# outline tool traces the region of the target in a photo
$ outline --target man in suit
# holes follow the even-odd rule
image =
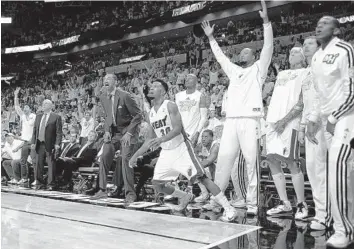
[[[62,151],[60,157],[56,160],[57,166],[56,164],[57,170],[57,175],[62,175],[63,172],[63,180],[62,184],[67,186],[70,182],[71,177],[70,170],[66,169],[71,166],[69,164],[67,161],[73,157],[78,153],[80,149],[80,145],[77,141],[78,135],[77,133],[71,133],[70,136],[69,142],[63,144]]]
[[[99,145],[95,143],[97,138],[97,134],[94,130],[88,133],[88,140],[83,146],[79,147],[79,144],[76,144],[77,134],[71,134],[70,142],[75,141],[75,143],[72,148],[76,147],[76,152],[72,151],[70,158],[69,155],[69,150],[66,155],[62,155],[66,152],[65,148],[61,156],[58,160],[58,168],[64,170],[63,176],[64,178],[64,182],[68,184],[71,182],[72,172],[76,170],[80,167],[91,167],[93,162],[94,162],[99,150]]]
[[[36,190],[41,189],[44,187],[43,173],[44,169],[44,163],[46,158],[48,165],[48,175],[47,186],[50,191],[55,188],[55,176],[56,170],[55,153],[59,153],[62,137],[62,121],[60,116],[52,112],[53,105],[51,101],[47,99],[45,99],[42,104],[42,109],[43,113],[37,115],[36,117],[35,124],[33,130],[32,142],[31,149],[35,149],[37,156],[37,162],[35,166],[35,179],[37,183],[35,187]]]
[[[128,164],[130,158],[134,152],[133,150],[138,141],[138,127],[142,120],[142,113],[133,97],[127,92],[115,87],[118,78],[113,74],[107,74],[104,78],[103,82],[104,86],[102,87],[100,97],[99,97],[106,115],[104,128],[106,136],[111,136],[112,140],[110,146],[104,146],[102,154],[100,158],[100,169],[99,176],[104,187],[107,181],[107,174],[113,162],[115,152],[119,149],[121,150],[122,162],[121,172],[123,177],[126,200],[128,204],[133,202],[137,199],[134,187],[134,171]],[[105,189],[101,189],[96,195],[97,198],[105,198],[107,195]],[[115,174],[114,179],[119,179],[120,167],[117,167],[114,173]],[[114,183],[118,186],[120,183]]]

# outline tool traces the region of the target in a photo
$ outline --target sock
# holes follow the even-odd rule
[[[209,192],[208,192],[207,188],[203,185],[204,184],[198,183],[199,188],[200,186],[201,191],[200,196],[207,196]]]
[[[302,172],[301,172],[297,174],[292,174],[292,180],[293,184],[296,194],[298,203],[304,202],[305,201],[304,194],[304,177]]]
[[[279,195],[281,201],[288,202],[288,199],[286,191],[286,186],[285,177],[283,173],[277,173],[279,174],[272,175],[277,191]]]
[[[174,197],[178,198],[182,198],[186,196],[187,194],[186,192],[176,189],[175,189],[173,193],[171,195]]]
[[[231,206],[225,195],[221,192],[216,196],[215,197],[215,201],[221,205],[222,205],[222,206],[224,209],[229,208],[231,208]]]

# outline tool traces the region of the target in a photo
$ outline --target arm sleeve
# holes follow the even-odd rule
[[[139,108],[137,103],[131,95],[127,94],[125,99],[126,103],[126,105],[130,113],[130,114],[133,118],[127,128],[127,132],[131,135],[134,135],[137,131],[138,126],[141,124],[142,120],[142,114],[140,108]]]
[[[342,82],[343,87],[342,88],[344,92],[345,100],[343,98],[343,101],[339,108],[332,113],[328,118],[328,121],[333,124],[337,123],[340,118],[342,117],[351,110],[353,109],[354,105],[354,78],[349,76],[349,70],[353,70],[354,66],[354,50],[352,46],[348,44],[346,47],[347,52],[346,56],[343,56],[340,65],[341,69],[340,67],[342,78]]]
[[[262,82],[264,82],[267,76],[269,66],[270,66],[274,48],[273,33],[271,22],[267,22],[269,23],[263,24],[264,30],[264,42],[263,47],[261,51],[259,62],[259,69],[261,74]]]
[[[233,64],[230,60],[223,52],[214,38],[213,37],[210,41],[210,45],[216,59],[221,66],[222,68],[229,78],[231,78],[230,76],[232,75],[234,70],[240,70],[241,68],[235,64]]]

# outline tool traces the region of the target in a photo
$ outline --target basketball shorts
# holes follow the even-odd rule
[[[287,159],[298,159],[299,157],[298,131],[291,126],[286,127],[282,134],[276,133],[274,129],[274,124],[268,124],[268,128],[266,136],[266,145],[267,155],[275,154]]]
[[[169,150],[162,150],[156,164],[154,173],[153,180],[164,181],[176,181],[180,174],[181,174],[190,180],[196,179],[205,175],[205,170],[201,165],[198,158],[195,154],[191,144],[189,140],[182,143],[176,148]]]

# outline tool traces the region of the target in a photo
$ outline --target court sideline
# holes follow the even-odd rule
[[[35,246],[40,249],[52,246],[56,248],[88,248],[100,246],[107,248],[168,248],[212,248],[227,241],[259,229],[259,227],[254,226],[224,223],[220,222],[147,212],[91,205],[43,198],[2,192],[1,202],[2,225],[5,229],[10,226],[10,232],[3,233],[2,246],[16,248],[23,248],[23,246],[15,246],[18,242],[31,247]]]

